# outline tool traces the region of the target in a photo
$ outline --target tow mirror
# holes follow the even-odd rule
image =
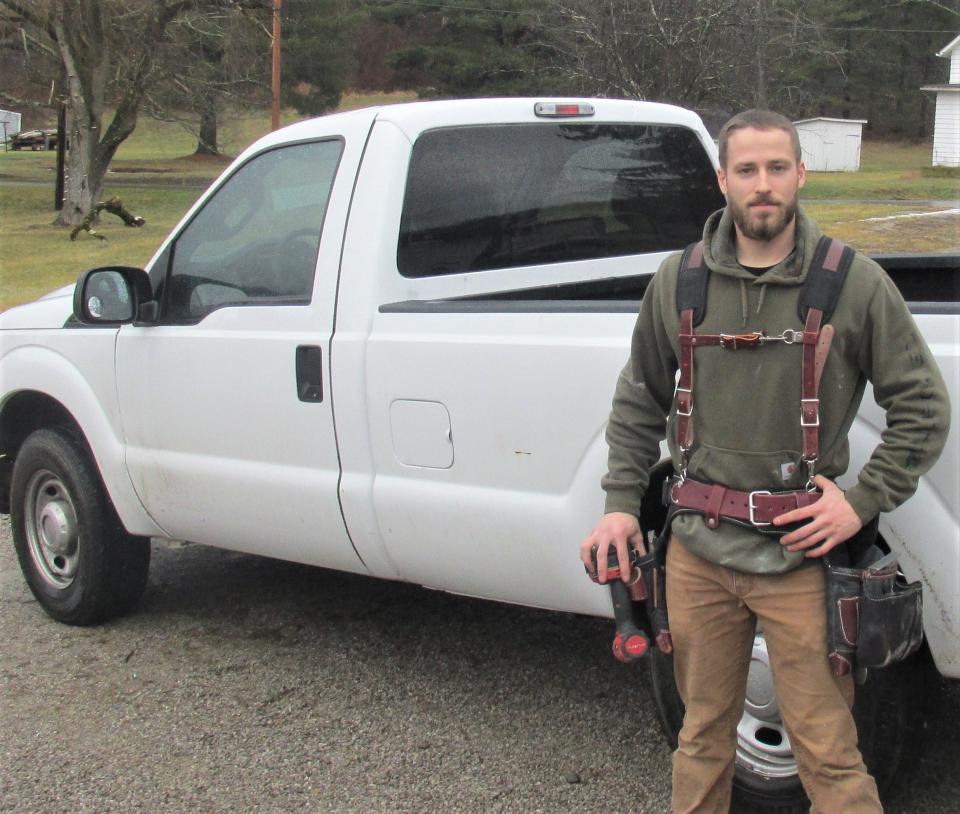
[[[74,294],[73,312],[75,317],[82,325],[118,325],[138,321],[151,322],[156,310],[149,278],[144,270],[132,267],[118,266],[96,268],[85,272],[79,277]]]

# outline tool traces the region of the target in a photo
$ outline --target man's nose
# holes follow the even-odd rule
[[[762,192],[770,191],[769,175],[766,170],[760,169],[757,174],[756,179],[756,190]]]

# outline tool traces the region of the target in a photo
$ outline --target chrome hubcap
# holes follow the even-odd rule
[[[71,496],[60,478],[50,471],[40,470],[33,475],[27,487],[25,501],[26,535],[30,554],[40,574],[49,585],[58,589],[65,589],[73,582],[78,568],[79,538],[77,515]]]
[[[743,715],[737,729],[737,762],[747,767],[751,772],[770,778],[783,778],[795,776],[797,772],[796,762],[788,736],[782,722],[774,687],[772,671],[764,637],[759,632],[755,638],[749,671],[747,689]]]

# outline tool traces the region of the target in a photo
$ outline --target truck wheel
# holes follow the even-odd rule
[[[759,633],[755,640],[743,717],[739,723],[732,809],[741,812],[800,814],[808,810],[809,803],[798,777],[795,759],[778,711],[763,636]],[[904,663],[869,673],[866,684],[857,687],[854,710],[858,728],[860,747],[866,764],[882,793],[896,777],[901,758],[915,724],[922,719],[922,700],[930,694],[918,689],[920,682],[927,682],[932,672],[926,660],[918,655]],[[683,706],[675,685],[672,657],[653,651],[650,660],[650,673],[661,726],[672,748],[676,748],[683,717]]]
[[[64,428],[35,430],[24,442],[14,462],[11,489],[11,521],[14,544],[25,580],[40,605],[54,619],[68,624],[85,625],[103,621],[129,611],[139,599],[146,585],[150,555],[149,538],[129,535],[121,526],[83,441],[74,431]]]

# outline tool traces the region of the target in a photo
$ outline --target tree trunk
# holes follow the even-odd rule
[[[59,225],[77,225],[91,209],[101,191],[106,165],[98,161],[98,152],[106,74],[107,57],[102,38],[102,24],[98,3],[87,3],[83,11],[87,16],[83,21],[58,17],[53,20],[56,42],[61,54],[67,80],[67,112],[68,150],[65,173],[63,206],[54,222]]]
[[[101,0],[61,0],[51,6],[47,29],[59,52],[66,77],[69,145],[63,207],[54,223],[73,226],[80,223],[101,197],[106,171],[119,146],[134,131],[140,106],[150,80],[157,50],[169,21],[192,4],[191,0],[153,4],[144,8],[141,48],[133,54],[124,77],[123,90],[109,127],[104,132],[102,124],[110,45],[105,32]]]
[[[203,94],[198,143],[194,155],[206,155],[215,156],[219,155],[218,144],[218,118],[215,100],[211,94]]]
[[[754,8],[756,31],[756,79],[754,107],[759,108],[766,108],[768,104],[766,78],[765,71],[767,40],[765,28],[764,10],[762,6],[762,0],[757,0]]]

